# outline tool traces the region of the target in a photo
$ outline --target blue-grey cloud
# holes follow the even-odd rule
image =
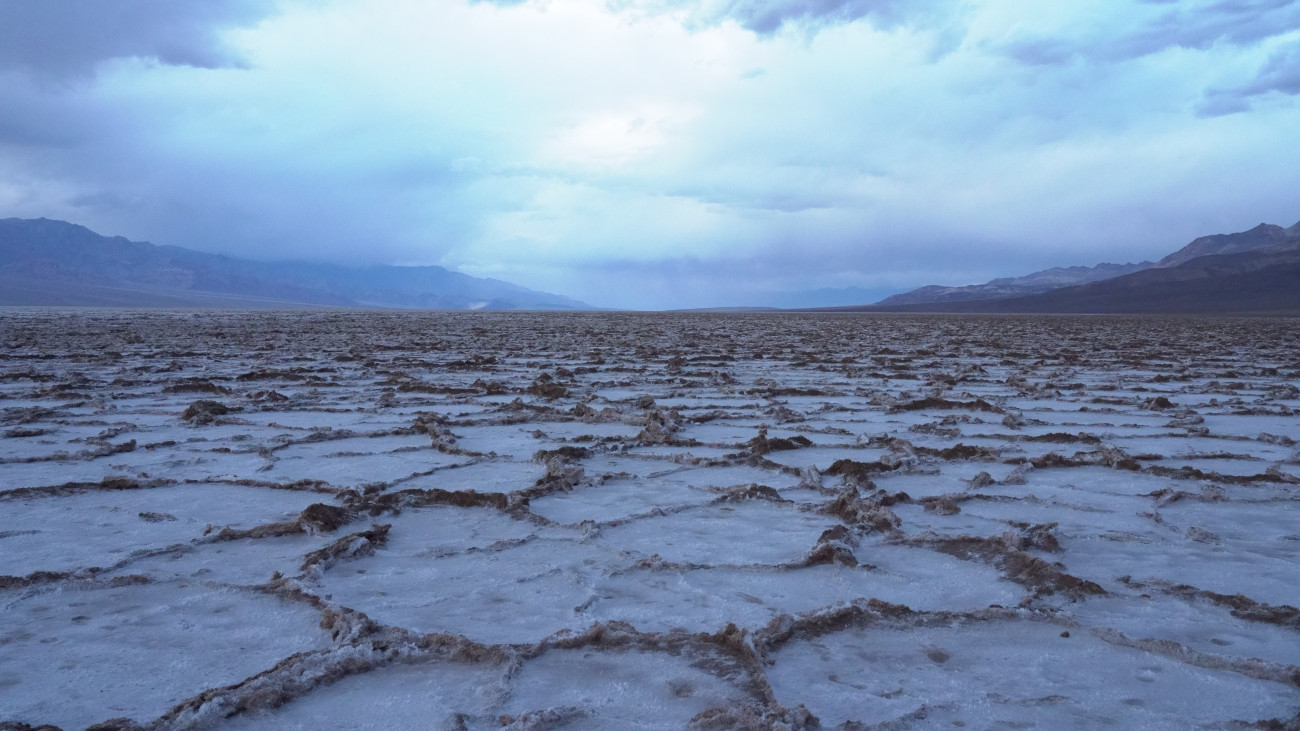
[[[1246,111],[1250,109],[1255,98],[1274,92],[1290,96],[1300,95],[1300,41],[1283,45],[1270,56],[1252,80],[1235,86],[1213,89],[1207,92],[1198,111],[1204,116],[1218,116]]]
[[[696,24],[709,25],[729,20],[759,35],[769,36],[787,27],[815,31],[831,26],[865,20],[883,28],[890,28],[914,23],[928,25],[940,21],[946,24],[949,18],[944,16],[955,4],[950,0],[609,0],[610,7],[625,9],[686,11]],[[509,0],[489,0],[500,3]]]
[[[211,68],[239,64],[239,59],[221,40],[222,29],[251,23],[275,11],[274,3],[252,0],[41,0],[0,0],[0,69],[21,69],[43,79],[58,80],[90,74],[100,62],[115,58],[147,58],[166,64]]]
[[[90,8],[140,19],[124,36],[47,47],[5,26],[0,32],[0,216],[65,218],[110,234],[243,256],[453,266],[606,305],[637,307],[761,303],[761,295],[824,287],[907,288],[929,283],[963,284],[1055,266],[1157,258],[1197,235],[1294,219],[1300,155],[1290,149],[1296,82],[1295,33],[1283,38],[1296,2],[1251,3],[1255,17],[1213,4],[1104,0],[1101,9],[1055,6],[1031,18],[980,0],[469,0],[285,1],[259,23],[261,9],[223,0],[202,8],[125,0]],[[72,0],[0,1],[0,9],[35,39],[61,25],[84,37],[91,30]],[[1106,63],[1180,41],[1205,50],[1167,54],[1155,63]],[[1245,111],[1209,122],[1187,106],[1213,83],[1218,111]],[[970,37],[937,61],[929,51],[953,28]],[[192,68],[231,63],[222,39],[236,43],[250,63],[235,69]],[[1008,38],[1019,42],[1020,61],[1008,59]],[[104,62],[127,56],[159,62]]]
[[[911,0],[733,0],[721,10],[720,14],[757,33],[770,34],[789,24],[812,26],[816,27],[850,22],[869,17],[885,26],[892,26],[900,23],[920,12],[929,12],[934,4]]]
[[[1290,95],[1300,94],[1300,42],[1293,42],[1282,47],[1272,54],[1254,81],[1239,89],[1241,95],[1253,96],[1275,91]]]
[[[1300,3],[1295,0],[1230,0],[1200,6],[1182,7],[1164,13],[1134,33],[1123,37],[1109,51],[1119,58],[1132,58],[1151,54],[1173,47],[1202,50],[1219,43],[1246,45],[1300,28]]]
[[[1057,38],[1045,37],[1036,37],[1010,42],[1005,49],[1006,53],[1019,62],[1033,66],[1052,66],[1063,65],[1072,61],[1078,57],[1079,49],[1074,43]]]
[[[1300,0],[1234,0],[1230,2],[1170,3],[1144,0],[1142,4],[1159,7],[1160,11],[1148,17],[1138,17],[1132,25],[1127,23],[1117,32],[1107,24],[1115,19],[1104,14],[1096,27],[1075,33],[1023,37],[1007,43],[1004,51],[1015,60],[1031,65],[1063,65],[1080,59],[1092,62],[1120,62],[1148,56],[1173,48],[1205,50],[1220,44],[1245,46],[1286,34],[1300,28]]]
[[[97,133],[103,122],[85,114],[86,105],[83,99],[60,94],[51,94],[34,86],[28,79],[14,72],[0,72],[0,89],[4,95],[5,103],[0,105],[0,146],[27,148],[56,147],[69,147]]]

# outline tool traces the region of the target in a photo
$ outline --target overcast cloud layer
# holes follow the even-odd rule
[[[1072,4],[987,0],[371,0],[360,2],[213,0],[0,0],[0,216],[65,218],[107,234],[257,258],[304,258],[356,263],[439,264],[609,306],[650,308],[764,303],[789,290],[855,286],[885,294],[931,283],[964,284],[1054,266],[1157,258],[1201,234],[1242,230],[1264,221],[1291,226],[1300,210],[1300,0],[1105,0]]]

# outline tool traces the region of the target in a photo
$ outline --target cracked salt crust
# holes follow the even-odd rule
[[[1300,600],[1293,574],[1300,554],[1300,328],[1294,320],[528,313],[192,313],[22,310],[4,313],[0,367],[0,720],[76,728],[111,719],[150,728],[790,728],[885,723],[901,728],[1012,725],[1181,728],[1300,719]],[[188,421],[181,416],[198,399],[217,401],[227,413]]]

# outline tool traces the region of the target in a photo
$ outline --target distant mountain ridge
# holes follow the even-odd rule
[[[1103,263],[1092,267],[1078,266],[1053,268],[1018,277],[994,279],[984,284],[950,287],[938,285],[929,285],[901,294],[890,296],[876,303],[883,306],[1007,298],[1048,291],[1053,289],[1116,277],[1155,266],[1152,262],[1121,264]]]
[[[443,309],[592,309],[590,305],[568,297],[532,290],[498,280],[478,278],[436,266],[407,267],[387,266],[354,267],[306,262],[261,262],[100,235],[80,225],[55,220],[0,218],[0,305],[47,305],[213,307],[268,307],[301,306]]]
[[[1124,265],[1102,264],[1092,267],[1053,268],[1022,277],[995,279],[985,284],[960,287],[928,286],[883,299],[874,305],[846,308],[850,310],[935,312],[1125,312],[1300,311],[1300,281],[1292,271],[1300,256],[1300,222],[1288,228],[1264,223],[1244,232],[1202,236],[1158,261]]]
[[[1201,237],[1156,263],[1119,276],[1017,296],[902,303],[885,300],[877,304],[835,309],[840,311],[990,313],[1261,313],[1300,314],[1300,222],[1289,228],[1264,224],[1245,232]]]
[[[1163,268],[1175,266],[1201,256],[1234,254],[1250,251],[1281,251],[1293,248],[1300,239],[1300,221],[1291,227],[1285,229],[1280,226],[1262,223],[1248,231],[1230,234],[1221,234],[1199,237],[1184,247],[1160,260],[1155,266]]]
[[[1300,244],[1293,249],[1278,251],[1252,251],[1201,256],[1171,267],[1148,269],[1111,279],[1014,298],[935,303],[898,306],[868,306],[848,309],[853,311],[900,312],[1111,314],[1130,313],[1259,313],[1300,314]]]

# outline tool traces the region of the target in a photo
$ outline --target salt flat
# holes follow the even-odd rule
[[[105,727],[114,729],[383,728],[1291,728],[1300,720],[1300,321],[1279,319],[575,313],[219,312],[6,309],[0,318],[0,729]]]

